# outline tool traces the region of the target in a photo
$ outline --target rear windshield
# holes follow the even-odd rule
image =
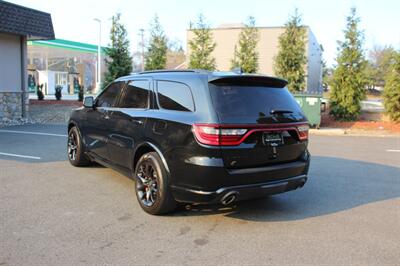
[[[288,118],[291,120],[300,120],[304,118],[300,107],[294,98],[286,88],[277,88],[257,86],[220,85],[209,84],[213,104],[220,119],[224,120],[229,118],[236,117],[266,118],[270,118],[272,113],[276,111],[278,116]]]

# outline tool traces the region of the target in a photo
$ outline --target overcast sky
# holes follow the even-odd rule
[[[333,64],[336,54],[337,41],[343,38],[343,30],[345,26],[345,18],[349,13],[350,7],[355,6],[361,19],[361,27],[365,32],[365,48],[369,49],[376,45],[390,45],[400,50],[400,0],[332,0],[328,1],[320,0],[280,0],[276,1],[260,0],[195,0],[147,0],[143,1],[131,0],[28,0],[7,0],[11,2],[51,13],[55,30],[56,38],[66,39],[74,41],[98,44],[98,24],[92,18],[98,18],[102,20],[102,45],[107,45],[109,34],[111,16],[117,12],[122,13],[122,21],[127,28],[132,47],[132,51],[136,51],[139,41],[139,28],[148,29],[150,21],[157,12],[166,33],[170,39],[180,41],[185,50],[186,46],[186,30],[189,25],[190,21],[194,21],[199,13],[203,13],[213,28],[226,23],[239,23],[245,21],[247,16],[252,15],[256,18],[257,26],[279,26],[283,25],[296,6],[303,15],[303,24],[310,26],[325,51],[323,56],[329,65]]]

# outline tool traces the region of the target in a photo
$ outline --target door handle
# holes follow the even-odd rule
[[[143,125],[143,121],[134,119],[131,119],[131,123],[132,122],[135,124],[139,125]]]
[[[111,117],[113,113],[112,111],[106,111],[103,113],[103,117],[105,120],[109,120]]]

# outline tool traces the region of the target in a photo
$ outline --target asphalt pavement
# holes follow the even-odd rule
[[[311,136],[310,145],[312,160],[308,183],[301,189],[263,199],[238,203],[235,207],[207,206],[182,208],[168,216],[151,216],[142,211],[135,197],[133,181],[115,171],[97,165],[81,168],[71,167],[67,160],[66,151],[66,127],[61,125],[27,125],[4,128],[0,128],[0,265],[69,265],[92,264],[147,265],[179,264],[184,265],[245,265],[308,264],[350,264],[367,265],[376,264],[399,265],[400,258],[400,138],[393,137]]]

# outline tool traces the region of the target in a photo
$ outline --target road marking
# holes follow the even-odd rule
[[[400,152],[400,150],[394,150],[393,150],[390,149],[385,151],[389,152]]]
[[[0,152],[0,155],[15,157],[24,158],[37,160],[41,160],[41,157],[34,156],[22,155],[16,154],[6,153]]]
[[[38,132],[22,131],[6,130],[0,130],[0,134],[1,132],[5,133],[9,133],[26,134],[39,135],[50,136],[63,137],[67,137],[67,135],[61,134],[46,133],[42,132]]]

